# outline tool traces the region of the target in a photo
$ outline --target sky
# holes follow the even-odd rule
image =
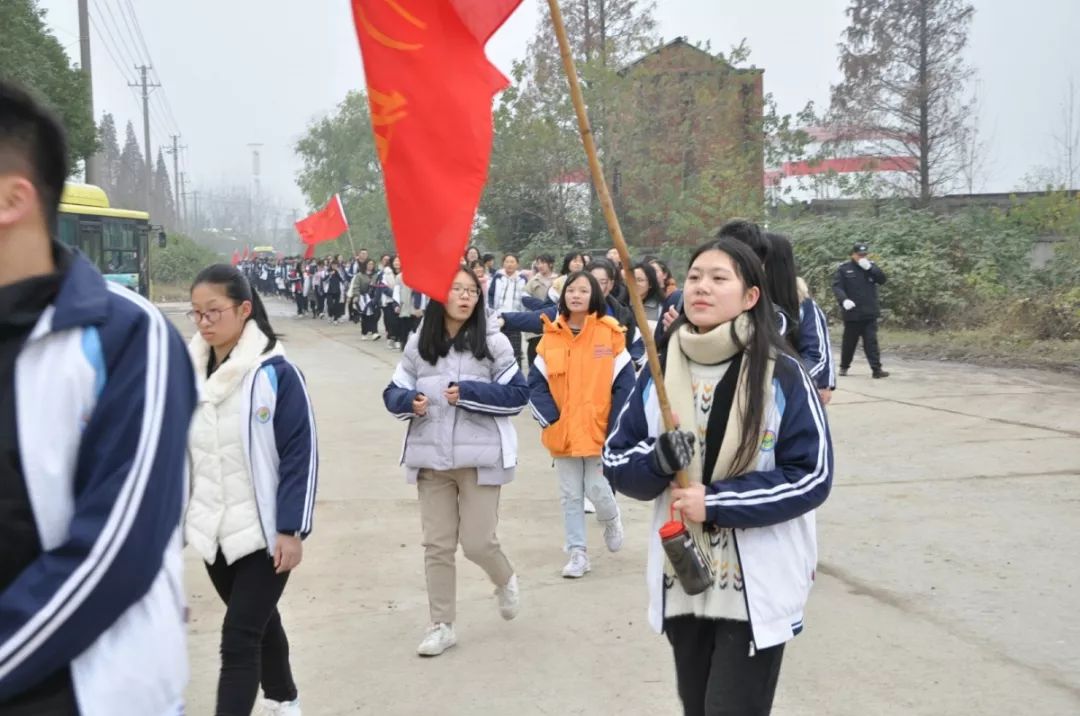
[[[311,122],[332,111],[348,91],[363,88],[363,73],[347,0],[89,0],[96,114],[111,110],[121,128],[132,119],[141,142],[141,101],[127,83],[136,81],[135,65],[149,60],[162,87],[151,101],[153,146],[170,143],[169,134],[182,134],[184,166],[190,182],[201,191],[227,185],[251,186],[253,143],[260,144],[262,187],[285,210],[308,208],[294,181],[300,166],[292,148]],[[1080,96],[1080,0],[973,0],[976,11],[967,58],[978,74],[979,126],[989,148],[982,191],[1013,191],[1035,166],[1054,163],[1053,134],[1061,125],[1061,108],[1071,78]],[[655,13],[664,42],[685,35],[691,42],[710,41],[714,51],[725,51],[745,38],[752,51],[749,63],[765,70],[765,91],[773,94],[782,112],[796,112],[812,99],[820,109],[827,106],[830,85],[839,79],[836,47],[846,23],[845,0],[660,0]],[[541,0],[526,0],[488,45],[488,56],[505,71],[523,55],[540,16]],[[75,61],[79,52],[76,0],[38,0],[50,27]],[[136,13],[146,48],[134,30],[130,12]]]

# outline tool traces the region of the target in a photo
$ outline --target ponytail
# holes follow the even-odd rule
[[[228,264],[214,264],[199,272],[192,284],[191,289],[201,284],[206,283],[223,287],[229,299],[238,303],[251,302],[252,310],[248,320],[254,320],[259,329],[267,337],[267,343],[263,351],[264,353],[273,349],[281,336],[275,333],[270,323],[268,314],[260,296],[253,288],[248,280],[238,269]]]
[[[279,336],[274,331],[270,323],[268,315],[262,300],[257,291],[251,288],[251,295],[252,313],[248,320],[254,320],[261,331],[267,338],[267,342],[264,352],[268,352],[276,346]]]

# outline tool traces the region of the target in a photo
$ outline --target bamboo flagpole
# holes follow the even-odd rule
[[[661,411],[664,431],[676,429],[664,381],[655,340],[647,320],[642,300],[634,289],[635,279],[628,248],[624,238],[606,182],[598,155],[575,65],[572,56],[561,11],[557,0],[548,0],[555,32],[558,40],[561,56],[591,173],[610,234],[621,260],[636,323],[645,344],[649,366],[654,382]],[[682,487],[690,485],[684,470],[676,474],[677,483]]]

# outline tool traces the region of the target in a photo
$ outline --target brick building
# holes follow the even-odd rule
[[[633,62],[618,73],[611,109],[605,108],[605,161],[616,204],[632,245],[644,247],[661,246],[667,243],[696,244],[732,215],[759,215],[764,203],[763,70],[735,68],[725,60],[678,38]]]

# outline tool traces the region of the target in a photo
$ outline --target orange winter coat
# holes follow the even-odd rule
[[[530,378],[533,412],[544,428],[541,441],[554,457],[592,457],[600,455],[605,441],[613,406],[613,391],[617,378],[626,371],[632,384],[632,365],[626,348],[625,329],[611,317],[598,317],[590,314],[576,337],[561,315],[553,321],[543,316],[544,332],[537,349],[537,360]]]

